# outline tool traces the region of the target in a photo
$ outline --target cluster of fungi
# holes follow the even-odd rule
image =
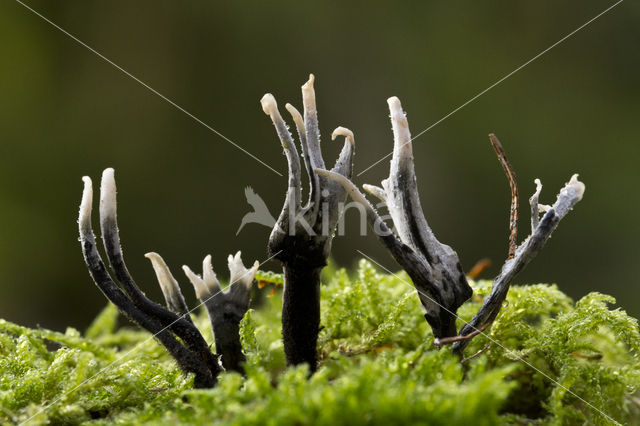
[[[344,136],[345,143],[333,168],[327,169],[321,152],[313,74],[302,87],[303,114],[288,103],[286,108],[295,124],[301,148],[300,154],[272,95],[267,93],[261,100],[263,110],[272,120],[288,161],[288,186],[284,206],[269,238],[268,254],[282,263],[284,280],[282,319],[282,334],[287,364],[292,365],[307,363],[312,373],[318,367],[317,343],[320,327],[320,276],[329,256],[333,237],[341,212],[339,207],[349,197],[366,211],[368,223],[386,249],[411,278],[438,346],[450,344],[460,356],[470,340],[491,325],[500,311],[512,280],[542,248],[560,221],[583,196],[585,187],[575,174],[559,193],[554,204],[550,206],[539,204],[538,198],[543,185],[536,179],[536,191],[530,199],[531,213],[531,233],[522,243],[517,244],[518,196],[514,173],[497,138],[490,134],[490,139],[509,180],[512,198],[508,257],[477,314],[458,331],[456,327],[457,310],[473,293],[456,253],[451,247],[438,241],[427,222],[420,203],[414,167],[412,141],[407,120],[398,97],[388,98],[394,143],[389,176],[380,186],[364,185],[364,190],[381,201],[388,210],[393,225],[388,226],[351,180],[355,142],[353,132],[339,126],[331,137]],[[100,193],[100,226],[104,248],[111,274],[98,251],[91,223],[93,190],[91,179],[84,176],[84,188],[78,221],[83,255],[91,276],[104,295],[130,320],[151,333],[167,350],[185,373],[194,373],[194,387],[205,388],[214,386],[223,370],[243,371],[244,358],[239,333],[239,325],[249,307],[252,283],[259,264],[246,269],[238,253],[229,257],[230,286],[223,291],[213,270],[210,256],[205,257],[201,277],[184,265],[184,271],[209,315],[215,340],[215,354],[194,324],[179,285],[160,255],[148,253],[166,302],[166,308],[152,301],[139,289],[126,267],[121,248],[116,215],[116,193],[114,170],[109,168],[103,172]],[[310,185],[307,202],[302,203],[301,156],[303,160]]]

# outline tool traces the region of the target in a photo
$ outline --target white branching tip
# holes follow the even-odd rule
[[[398,97],[393,96],[387,99],[387,102],[389,107],[392,124],[397,125],[402,129],[408,129],[408,123],[400,101]]]
[[[538,178],[537,177],[534,181],[534,182],[536,186],[536,191],[534,195],[535,196],[539,196],[541,192],[543,186],[540,179]]]
[[[178,283],[171,273],[163,258],[158,254],[154,252],[151,252],[144,255],[150,260],[155,273],[163,294],[171,310],[175,307],[180,307],[185,303]]]
[[[535,200],[536,205],[537,203],[542,190],[543,186],[540,179],[536,178],[534,182],[536,186],[536,190],[534,193],[530,198],[530,203],[532,206]]]
[[[201,300],[211,295],[209,289],[200,276],[194,273],[187,265],[183,265],[182,268],[185,274],[193,286],[195,291],[196,297]]]
[[[234,255],[228,255],[228,266],[230,273],[230,285],[237,283],[243,284],[246,289],[250,289],[256,272],[259,265],[258,261],[255,262],[251,269],[247,269],[244,265],[241,259],[241,252],[239,251]]]
[[[301,194],[300,187],[300,162],[296,148],[291,135],[287,126],[279,112],[275,98],[269,92],[262,97],[260,102],[265,113],[269,115],[275,127],[282,146],[284,149],[289,168],[289,191],[287,197],[293,197],[292,201],[294,206],[299,206]]]
[[[533,217],[540,213],[545,213],[552,209],[552,206],[544,204],[539,204],[539,197],[541,193],[543,186],[540,179],[537,178],[533,181],[536,185],[536,190],[530,199],[529,199],[532,210],[532,221]],[[536,226],[533,227],[534,230],[537,225],[538,221],[536,219]]]
[[[398,160],[413,156],[412,155],[411,135],[409,129],[408,122],[399,99],[396,96],[388,98],[387,102],[389,107],[394,137],[394,151],[393,158]]]
[[[100,192],[100,214],[101,220],[115,220],[117,208],[116,193],[117,193],[113,168],[108,168],[103,171]]]
[[[387,198],[386,193],[384,189],[375,185],[363,184],[363,189],[368,193],[372,195],[381,201],[385,203],[387,202]]]
[[[196,291],[196,296],[200,299],[220,292],[220,284],[211,264],[211,256],[209,253],[202,262],[202,278],[194,273],[187,265],[183,265],[182,269]]]
[[[307,147],[306,132],[306,128],[303,117],[299,111],[291,104],[287,103],[285,107],[291,116],[295,124],[298,135],[300,139],[300,143],[304,160],[305,165],[309,178],[311,182],[311,192],[315,192],[314,187],[315,189],[317,178],[312,177],[310,173],[310,165],[311,161],[309,156],[309,152]]]
[[[221,291],[220,285],[214,272],[212,266],[212,262],[211,255],[207,255],[204,259],[202,264],[203,272],[203,276],[201,277],[194,273],[187,265],[183,265],[183,271],[194,287],[195,292],[197,297],[202,300],[202,299]]]
[[[209,289],[211,293],[215,293],[221,291],[220,285],[212,266],[212,259],[211,255],[207,255],[203,261],[203,278],[204,282]]]
[[[93,194],[92,181],[88,176],[84,176],[82,179],[84,183],[84,187],[79,212],[79,217],[78,222],[81,230],[87,230],[91,229],[91,214],[92,208]]]
[[[289,113],[294,121],[295,124],[299,132],[299,133],[304,134],[305,130],[304,121],[302,116],[300,112],[292,105],[288,103],[284,106]]]
[[[277,112],[277,103],[274,96],[271,93],[267,93],[261,98],[260,102],[264,112],[268,115],[273,117],[273,113]]]
[[[565,188],[569,190],[575,191],[576,196],[578,199],[578,201],[582,199],[586,187],[584,183],[578,180],[578,174],[574,174],[566,185]]]
[[[532,196],[530,197],[529,201],[531,208],[531,232],[533,233],[537,227],[539,223],[539,214],[541,211],[539,203],[539,198],[542,188],[542,184],[539,178],[535,178],[534,182],[536,186],[536,190]]]
[[[313,74],[310,74],[309,79],[306,83],[301,86],[303,99],[303,104],[306,112],[316,111],[316,106],[314,84],[315,78]]]
[[[330,139],[335,140],[338,136],[342,136],[346,138],[345,139],[349,141],[352,146],[355,146],[354,135],[352,131],[347,128],[340,126],[339,125],[333,132]]]
[[[314,80],[315,82],[315,77],[313,73],[311,73],[310,72],[308,81],[303,84],[302,89],[304,89],[313,88]]]
[[[390,118],[396,120],[405,117],[402,107],[401,103],[398,97],[392,96],[387,99],[388,106],[390,111]]]

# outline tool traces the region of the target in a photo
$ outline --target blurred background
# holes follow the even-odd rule
[[[30,6],[286,176],[286,161],[270,120],[263,114],[258,101],[266,91],[275,95],[284,113],[285,101],[301,107],[300,85],[314,72],[325,160],[331,165],[343,144],[329,141],[332,130],[341,124],[356,134],[356,174],[391,151],[393,142],[385,99],[396,94],[402,101],[414,136],[614,3],[609,1],[479,2],[475,1],[394,3],[386,1],[323,2],[321,6],[305,2],[43,1],[28,0]],[[277,216],[283,201],[287,182],[16,2],[7,0],[0,3],[0,318],[61,330],[68,326],[83,329],[106,302],[90,279],[81,257],[76,221],[84,174],[92,177],[97,190],[102,169],[114,166],[119,192],[119,220],[126,261],[139,286],[157,301],[163,300],[144,252],[159,251],[182,283],[190,306],[196,301],[179,267],[185,263],[197,269],[204,255],[212,253],[217,274],[227,278],[226,255],[241,249],[245,263],[265,259],[269,228],[249,223],[236,237],[242,216],[250,210],[243,189],[251,185]],[[538,176],[544,183],[542,202],[551,204],[562,185],[577,171],[588,187],[584,199],[562,223],[542,253],[517,277],[517,283],[555,282],[575,299],[593,290],[615,295],[621,307],[639,316],[638,243],[640,103],[640,4],[626,1],[415,140],[414,153],[424,213],[439,239],[456,249],[466,270],[487,256],[494,264],[483,276],[493,278],[506,256],[510,196],[506,179],[486,136],[497,133],[517,174],[521,196],[520,240],[529,230],[528,200]],[[399,269],[374,236],[360,237],[356,210],[347,212],[348,236],[335,238],[333,256],[338,265],[353,267],[362,251],[393,270]],[[356,184],[379,183],[388,173],[388,159],[355,179]],[[270,261],[263,269],[279,270],[279,264]]]

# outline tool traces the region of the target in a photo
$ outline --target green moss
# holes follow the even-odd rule
[[[322,301],[322,328],[319,339],[321,367],[310,380],[304,367],[285,369],[280,330],[280,297],[265,298],[262,305],[248,312],[241,325],[241,338],[247,357],[246,378],[234,373],[224,373],[214,390],[192,390],[190,377],[184,377],[162,347],[146,333],[128,327],[117,329],[117,312],[113,306],[106,307],[83,336],[72,328],[63,333],[22,327],[0,319],[0,421],[67,424],[89,423],[216,424],[447,424],[485,424],[529,422],[535,424],[610,424],[610,418],[622,423],[639,422],[637,393],[640,382],[640,335],[637,321],[618,309],[610,309],[613,298],[593,292],[575,304],[554,285],[513,286],[501,314],[491,328],[473,340],[466,353],[472,354],[490,344],[481,355],[463,364],[446,348],[438,350],[431,345],[433,337],[423,318],[419,301],[405,274],[396,277],[379,273],[370,263],[362,261],[353,276],[332,266],[323,274]],[[471,318],[490,289],[490,281],[473,282],[475,296],[460,309],[461,322]],[[208,341],[212,341],[205,313],[194,318]],[[275,282],[280,278],[271,273],[268,281]]]

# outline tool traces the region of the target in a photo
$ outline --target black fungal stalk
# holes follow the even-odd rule
[[[346,193],[340,185],[317,174],[314,169],[326,167],[321,153],[314,87],[314,78],[311,74],[309,81],[302,86],[304,116],[288,103],[286,108],[295,123],[299,137],[304,161],[310,184],[309,199],[303,207],[301,200],[301,167],[298,152],[287,126],[280,114],[274,97],[269,93],[260,100],[264,111],[272,120],[286,155],[288,164],[288,189],[284,206],[270,237],[268,247],[270,255],[275,256],[283,265],[285,283],[283,296],[282,329],[284,348],[288,364],[308,363],[311,371],[315,371],[317,362],[317,341],[320,324],[320,272],[327,262],[334,233],[340,214],[339,207],[346,199]],[[353,132],[339,126],[332,134],[332,139],[342,135],[346,139],[339,157],[332,171],[347,179],[351,177],[354,148]]]
[[[109,168],[103,172],[100,194],[100,222],[104,248],[115,280],[111,277],[97,249],[96,241],[91,224],[91,215],[93,200],[92,180],[88,177],[83,177],[84,187],[78,220],[81,244],[85,262],[94,281],[106,297],[129,319],[148,331],[163,344],[185,373],[194,373],[194,387],[199,388],[213,387],[217,381],[217,376],[222,370],[219,360],[220,354],[224,359],[226,355],[223,350],[217,355],[211,352],[207,343],[189,316],[189,311],[177,282],[160,256],[155,253],[146,254],[151,261],[156,272],[168,309],[163,307],[148,299],[140,290],[127,270],[121,250],[116,213],[116,189],[113,169]],[[237,281],[243,281],[243,287],[248,287],[252,282],[256,267],[241,276],[236,275],[240,270],[236,263],[241,264],[238,254],[234,264]],[[239,335],[235,336],[239,343]]]
[[[203,262],[203,273],[201,277],[192,272],[188,266],[183,266],[183,270],[195,288],[196,295],[206,307],[211,323],[215,340],[216,351],[221,355],[222,364],[225,369],[243,373],[244,371],[242,365],[245,361],[239,336],[239,325],[249,307],[251,286],[259,264],[255,262],[251,269],[246,269],[240,257],[241,252],[237,252],[235,256],[229,255],[228,264],[231,275],[230,280],[230,286],[226,291],[221,289],[220,285],[212,268],[210,255],[206,256]]]

